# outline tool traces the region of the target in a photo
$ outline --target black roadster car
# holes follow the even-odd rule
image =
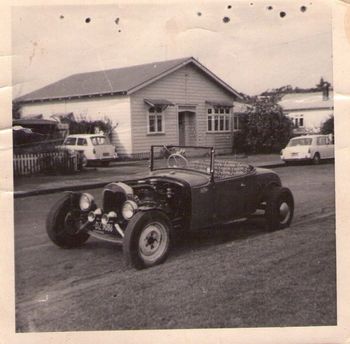
[[[122,244],[126,262],[137,269],[151,267],[164,261],[168,253],[173,234],[177,231],[198,230],[247,218],[258,211],[265,217],[266,227],[270,230],[282,229],[289,226],[292,220],[294,209],[294,202],[292,194],[288,188],[282,187],[280,179],[275,172],[231,160],[214,159],[214,148],[208,147],[152,146],[150,154],[150,172],[141,178],[122,182],[114,182],[104,186],[102,206],[98,207],[92,195],[87,193],[69,192],[52,207],[47,219],[47,232],[51,240],[60,247],[69,248],[80,246],[91,236],[112,242]]]

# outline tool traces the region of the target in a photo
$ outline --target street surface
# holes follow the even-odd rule
[[[15,199],[16,330],[20,332],[133,329],[286,326],[336,325],[336,280],[334,164],[329,163],[316,166],[290,166],[276,169],[284,185],[290,188],[294,195],[296,207],[294,220],[291,227],[283,231],[265,232],[257,221],[237,224],[190,235],[174,245],[166,262],[153,268],[140,271],[125,268],[121,246],[91,238],[79,249],[65,250],[57,247],[48,239],[45,229],[45,222],[48,211],[61,194],[53,194]],[[88,190],[96,197],[100,205],[101,189]]]

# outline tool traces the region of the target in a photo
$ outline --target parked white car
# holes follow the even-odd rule
[[[77,134],[75,135],[68,135],[64,140],[62,148],[70,149],[84,154],[84,156],[88,162],[101,162],[104,166],[108,166],[111,161],[117,158],[117,154],[116,147],[110,143],[109,139],[106,136],[98,134]]]
[[[289,162],[304,161],[308,160],[314,162],[312,163],[317,164],[323,159],[334,159],[334,146],[331,141],[331,137],[327,135],[307,135],[296,137],[291,139],[288,144],[281,152],[281,159],[287,163]]]

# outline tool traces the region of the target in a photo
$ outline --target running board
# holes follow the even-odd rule
[[[242,218],[240,218],[233,220],[227,221],[223,223],[220,224],[224,225],[228,225],[230,224],[241,223],[247,221],[248,218],[246,217]]]
[[[111,242],[122,245],[123,241],[123,239],[121,238],[119,238],[114,235],[108,234],[109,233],[103,234],[105,233],[99,233],[95,231],[88,231],[87,233],[93,237],[98,239],[106,241]]]

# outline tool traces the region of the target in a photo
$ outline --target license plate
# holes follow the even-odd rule
[[[297,153],[292,153],[292,156],[297,156],[299,154]]]
[[[103,153],[103,156],[109,156],[111,154],[107,153]]]
[[[106,225],[102,225],[102,223],[100,222],[96,222],[94,226],[94,230],[96,230],[100,232],[107,233],[113,233],[114,231],[113,224],[109,223]]]

